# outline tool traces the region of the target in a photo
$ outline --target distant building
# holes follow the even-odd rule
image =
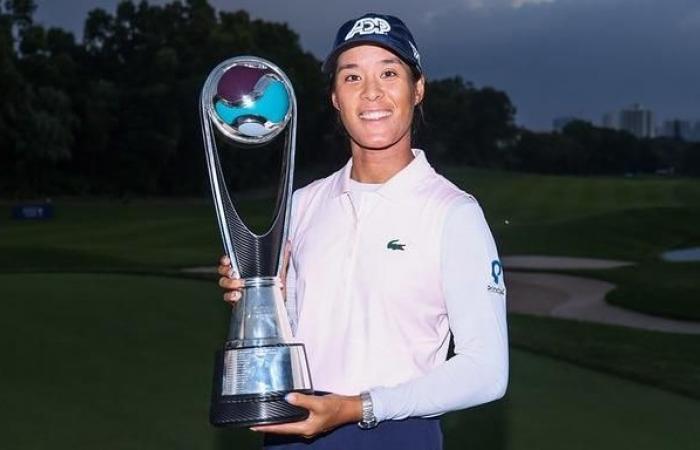
[[[700,120],[696,120],[698,121],[695,121],[693,127],[692,126],[691,136],[689,140],[695,142],[700,142]]]
[[[669,120],[665,120],[661,126],[657,130],[657,135],[687,142],[700,142],[700,121],[694,121],[676,118]]]
[[[689,120],[675,119],[664,121],[658,133],[661,136],[679,140],[687,141],[691,140],[693,131],[692,124]]]
[[[645,109],[638,104],[634,104],[630,108],[621,110],[619,114],[619,129],[626,131],[639,138],[654,138],[655,132],[654,113],[649,109]]]
[[[634,104],[628,108],[604,114],[602,118],[602,127],[607,128],[626,131],[639,138],[652,138],[656,135],[654,114],[650,109],[646,109],[638,104]]]
[[[566,116],[562,117],[554,118],[552,125],[554,132],[562,132],[565,126],[574,121],[583,120],[576,117],[570,116]]]

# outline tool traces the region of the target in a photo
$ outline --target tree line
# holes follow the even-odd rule
[[[252,19],[245,11],[217,11],[205,0],[174,1],[161,6],[127,0],[120,2],[113,13],[97,8],[87,14],[81,43],[68,31],[34,22],[34,0],[5,0],[0,6],[0,195],[9,196],[69,194],[128,195],[193,195],[206,191],[207,185],[197,105],[199,93],[208,72],[221,61],[235,55],[252,54],[269,59],[283,68],[293,83],[299,101],[298,166],[325,171],[339,166],[348,156],[346,140],[329,100],[329,82],[321,73],[319,59],[301,48],[298,35],[285,24]],[[664,165],[698,170],[698,149],[685,144],[641,141],[625,133],[596,128],[584,123],[572,123],[562,134],[534,133],[517,127],[514,122],[516,110],[506,93],[490,87],[478,88],[458,77],[428,82],[423,118],[417,126],[416,140],[437,164],[459,164],[550,173],[596,174],[600,173],[651,172]],[[272,173],[267,177],[250,171],[240,159],[233,167],[235,179],[242,183],[264,184],[277,177]]]

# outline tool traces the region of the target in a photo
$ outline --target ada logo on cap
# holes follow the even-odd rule
[[[392,28],[386,20],[378,17],[365,17],[367,18],[362,18],[356,21],[351,30],[346,34],[345,41],[346,41],[358,34],[362,35],[375,34],[387,34]]]

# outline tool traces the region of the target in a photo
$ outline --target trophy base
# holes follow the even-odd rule
[[[259,425],[276,424],[300,421],[306,419],[310,413],[307,409],[292,405],[285,400],[285,395],[290,392],[297,392],[313,396],[314,391],[300,386],[296,389],[292,387],[265,393],[238,393],[230,392],[225,388],[226,372],[226,355],[229,350],[216,352],[212,395],[210,410],[210,423],[215,426],[247,427]],[[259,352],[263,355],[278,355],[277,361],[281,364],[276,368],[285,367],[291,362],[283,357],[288,356],[294,349],[303,351],[303,346],[299,345],[286,346],[281,345],[271,347],[255,349],[234,349],[232,353],[244,356],[243,361],[247,361],[245,357],[249,355],[248,351]],[[243,368],[235,365],[228,366],[229,370],[245,371],[246,375],[254,375],[258,373],[248,364],[244,364]],[[252,377],[260,383],[265,377]],[[246,381],[245,376],[238,374],[241,382]]]
[[[215,426],[245,427],[301,421],[308,417],[309,411],[303,408],[292,405],[284,400],[284,395],[248,395],[244,396],[221,396],[212,403],[210,414],[210,423]],[[313,394],[313,391],[297,391],[306,394]]]

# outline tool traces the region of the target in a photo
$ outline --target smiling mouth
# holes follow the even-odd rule
[[[372,110],[370,111],[364,111],[359,114],[359,118],[363,120],[367,120],[371,121],[380,120],[390,116],[392,113],[388,110]]]

